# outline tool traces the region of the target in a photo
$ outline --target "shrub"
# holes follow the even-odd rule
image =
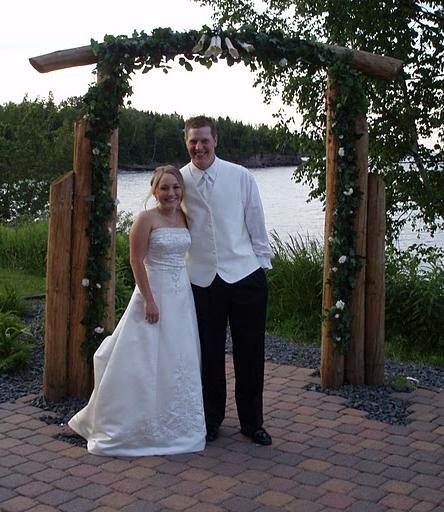
[[[388,252],[386,264],[386,338],[389,348],[397,353],[398,357],[429,360],[430,356],[444,354],[444,265],[442,259],[432,258],[427,265],[415,251],[401,253]]]
[[[7,268],[13,270],[21,270],[36,275],[45,275],[46,267],[47,240],[48,226],[47,220],[35,222],[21,222],[14,225],[0,225],[0,267]]]
[[[267,317],[267,329],[275,334],[291,339],[306,342],[319,342],[320,335],[322,304],[322,276],[323,254],[322,248],[319,242],[298,236],[296,237],[290,236],[289,240],[285,242],[279,239],[276,233],[271,232],[271,242],[273,253],[272,263],[273,269],[268,272],[269,294]]]
[[[130,264],[129,253],[129,242],[128,235],[120,232],[116,236],[116,294],[115,298],[116,316],[117,321],[121,317],[126,308],[131,296],[135,284],[133,275]]]
[[[27,343],[22,340],[21,336],[27,333],[18,318],[10,312],[2,312],[0,315],[0,373],[10,373],[17,372],[29,366],[31,359],[31,352],[34,345],[31,343]]]
[[[17,315],[23,315],[27,313],[27,307],[22,297],[21,298],[16,289],[9,285],[5,285],[0,292],[0,312],[6,313],[7,312],[12,312]]]

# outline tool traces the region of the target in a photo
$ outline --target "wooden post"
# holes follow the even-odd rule
[[[110,273],[110,279],[106,286],[107,286],[104,326],[107,332],[113,332],[115,325],[115,262],[116,256],[115,252],[116,234],[116,205],[114,211],[113,219],[109,222],[108,227],[111,237],[111,244],[108,252],[106,265],[108,265]],[[111,195],[115,205],[116,203],[117,193],[117,178],[118,156],[118,129],[114,130],[110,140],[111,145],[110,156],[110,177],[112,181]]]
[[[352,323],[351,328],[351,343],[347,354],[345,358],[345,381],[351,384],[363,384],[365,379],[364,347],[365,331],[365,260],[357,278],[356,285],[352,293],[351,304]],[[367,198],[368,176],[368,127],[365,115],[356,119],[356,133],[359,137],[356,142],[355,146],[356,150],[356,162],[358,171],[357,184],[362,194],[360,204],[355,217],[354,228],[357,236],[356,245],[356,254],[364,258],[366,257],[367,230]]]
[[[80,323],[84,317],[87,304],[87,297],[82,281],[85,276],[89,241],[85,231],[89,221],[89,205],[87,198],[91,193],[90,142],[85,136],[87,125],[86,120],[80,120],[75,123],[74,136],[74,183],[71,254],[71,305],[70,331],[68,347],[68,395],[79,398],[87,398],[90,394],[92,382],[90,365],[81,353],[81,346],[85,338],[85,327]]]
[[[329,283],[329,271],[330,267],[329,256],[329,245],[328,240],[331,234],[333,211],[333,207],[335,199],[335,179],[337,168],[337,150],[338,146],[337,141],[332,132],[332,114],[331,103],[334,97],[334,92],[331,82],[329,78],[327,90],[327,112],[326,135],[326,198],[325,213],[324,236],[324,259],[323,282],[323,294],[322,313],[332,305],[331,290]],[[321,366],[320,370],[321,376],[321,386],[324,388],[336,388],[342,385],[344,380],[344,357],[336,348],[329,338],[329,324],[328,320],[324,318],[322,325]]]
[[[113,217],[106,227],[109,229],[111,240],[105,263],[108,267],[110,278],[106,285],[107,289],[105,297],[105,307],[103,323],[106,332],[113,332],[115,325],[115,255],[116,233],[116,225],[117,215],[116,210],[117,188],[118,152],[118,129],[115,129],[111,135],[110,140],[111,146],[109,160],[110,165],[109,172],[112,183],[110,192],[114,205]],[[97,82],[100,86],[103,81],[103,77],[106,73],[104,69],[97,73]]]
[[[379,176],[370,172],[368,182],[368,213],[367,246],[366,293],[365,299],[366,305],[365,350],[365,383],[380,385],[384,384],[384,341],[385,331],[384,327],[385,317],[385,219],[386,212],[385,207],[385,193],[384,180]]]
[[[70,305],[71,227],[71,209],[73,190],[73,173],[72,171],[55,180],[50,187],[50,199],[46,283],[45,318],[45,359],[43,377],[43,392],[45,399],[52,401],[61,400],[66,394],[67,376],[68,333]]]

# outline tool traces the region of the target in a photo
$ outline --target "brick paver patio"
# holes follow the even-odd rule
[[[306,384],[314,381],[311,370],[266,363],[265,423],[273,438],[273,446],[257,447],[239,433],[233,398],[232,363],[228,357],[230,397],[226,420],[221,429],[221,437],[199,454],[137,458],[114,458],[91,456],[83,449],[55,439],[61,428],[38,420],[45,412],[28,404],[30,397],[11,403],[0,404],[0,510],[6,512],[32,511],[99,512],[125,511],[248,512],[296,511],[305,512],[343,511],[356,512],[444,512],[444,393],[419,389],[407,396],[411,404],[411,422],[406,426],[395,426],[368,420],[365,412],[345,407],[343,398],[304,390]]]

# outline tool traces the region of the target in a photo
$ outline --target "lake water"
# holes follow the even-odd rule
[[[274,229],[282,240],[287,240],[290,235],[307,235],[322,242],[324,226],[324,214],[321,201],[307,202],[310,187],[295,183],[292,179],[293,167],[277,167],[262,169],[251,169],[259,188],[263,204],[267,229],[270,233]],[[144,208],[143,204],[149,190],[149,183],[153,172],[120,172],[118,176],[118,183],[117,196],[119,201],[118,210],[130,212],[134,215]],[[432,239],[424,234],[418,239],[419,234],[411,230],[404,230],[400,238],[400,245],[403,249],[414,243],[422,242],[428,245],[436,245],[444,247],[444,233],[440,232]],[[155,204],[149,201],[148,205]]]

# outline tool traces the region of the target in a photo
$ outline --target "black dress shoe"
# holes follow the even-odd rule
[[[248,437],[255,443],[260,445],[267,446],[272,444],[272,439],[270,435],[268,434],[264,428],[260,428],[254,431],[250,431],[246,429],[241,429],[241,433],[247,437]]]
[[[211,442],[216,441],[219,436],[219,428],[215,426],[207,426],[207,428],[206,441]]]

